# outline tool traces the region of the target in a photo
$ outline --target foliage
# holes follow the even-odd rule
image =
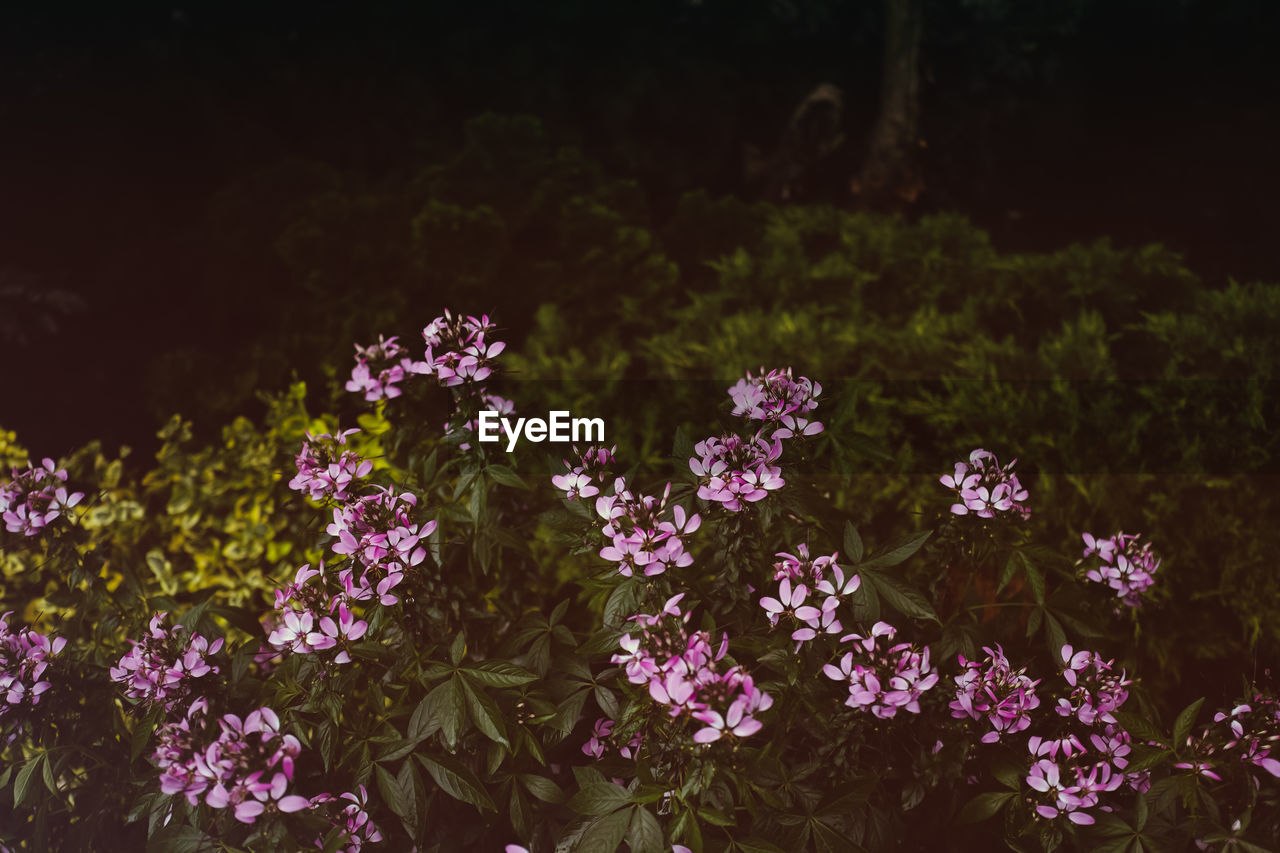
[[[1185,848],[1194,839],[1214,843],[1275,844],[1280,704],[1265,686],[1235,688],[1171,711],[1147,671],[1184,664],[1178,638],[1198,576],[1184,568],[1205,530],[1244,517],[1258,494],[1227,485],[1212,513],[1193,502],[1213,478],[1175,490],[1147,475],[1096,494],[1099,483],[1078,474],[1037,475],[984,451],[939,451],[922,436],[939,428],[949,444],[990,427],[1001,447],[1061,452],[1071,422],[1051,407],[1078,405],[1082,386],[988,384],[1005,418],[1045,408],[1030,434],[981,407],[963,383],[890,382],[880,368],[824,389],[808,367],[750,374],[710,395],[705,385],[672,383],[616,447],[554,448],[565,464],[529,441],[509,453],[481,439],[480,411],[538,415],[564,389],[502,378],[511,361],[488,317],[442,315],[424,329],[423,349],[361,348],[352,381],[363,407],[354,433],[334,415],[311,417],[304,386],[268,399],[264,424],[230,424],[216,445],[203,446],[175,419],[153,468],[140,474],[93,445],[34,476],[20,462],[2,495],[5,513],[63,508],[35,530],[17,514],[5,523],[3,609],[14,611],[0,630],[0,838],[19,849],[929,850],[1002,839],[1018,850]],[[882,299],[866,351],[915,338],[921,362],[962,351],[975,378],[1004,378],[1032,346],[1046,364],[1131,365],[1104,339],[1113,315],[1149,332],[1138,300],[1111,293],[1076,325],[969,343],[954,316],[1018,311],[1018,300],[948,292],[948,267],[1000,262],[956,219],[921,225],[818,214],[821,227],[851,228],[847,251],[875,254],[900,243],[927,258],[930,234],[959,245],[928,272],[883,264],[846,297],[814,305],[811,277],[796,260],[798,214],[770,224],[771,276],[807,318]],[[621,308],[648,343],[638,352],[647,369],[670,370],[678,361],[708,377],[767,343],[754,256],[741,251],[722,267],[739,284],[702,301],[695,295],[674,327],[657,324],[636,306]],[[1132,266],[1160,282],[1168,261],[1097,248],[1096,275],[1120,276]],[[862,324],[850,340],[798,348],[849,377]],[[1169,342],[1216,337],[1214,314],[1159,322]],[[617,405],[627,383],[581,385],[575,415]],[[628,366],[594,356],[596,337],[571,332],[567,363]],[[1074,262],[1033,259],[1014,281],[1058,280]],[[525,369],[562,358],[547,339],[530,347]],[[1144,541],[1112,535],[1149,512]],[[1240,419],[1214,400],[1187,416]],[[824,267],[828,280],[861,268],[838,258]],[[543,328],[591,318],[540,313]],[[880,276],[904,276],[876,298]],[[912,310],[903,292],[939,307]]]

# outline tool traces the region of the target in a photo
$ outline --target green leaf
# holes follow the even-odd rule
[[[499,484],[528,491],[532,487],[509,467],[502,465],[490,465],[485,468],[486,476]]]
[[[626,839],[633,853],[662,853],[664,846],[664,837],[661,826],[654,815],[643,806],[637,804],[633,808]]]
[[[1159,728],[1144,717],[1134,712],[1118,710],[1112,713],[1124,729],[1134,736],[1135,740],[1144,741],[1154,741],[1166,743],[1164,734]]]
[[[860,573],[864,583],[871,582],[879,596],[887,603],[904,615],[941,624],[941,621],[926,598],[912,587],[892,575],[869,571],[864,567]]]
[[[1203,697],[1189,704],[1177,717],[1174,724],[1172,745],[1175,750],[1179,750],[1184,747],[1192,726],[1204,701]]]
[[[509,662],[500,660],[482,661],[473,667],[467,667],[463,670],[469,677],[486,686],[499,688],[516,687],[536,681],[538,676],[528,670]]]
[[[390,773],[385,767],[378,765],[375,769],[375,775],[379,791],[383,799],[395,814],[403,818],[412,814],[413,805],[411,792],[406,792],[401,786],[397,778]]]
[[[463,674],[462,678],[464,695],[471,718],[479,730],[494,742],[502,745],[510,751],[511,747],[501,710],[493,699],[484,692],[483,688],[473,682],[470,676]]]
[[[1050,651],[1051,659],[1058,663],[1062,663],[1062,647],[1068,643],[1065,632],[1061,624],[1051,612],[1044,610],[1046,641]]]
[[[979,795],[968,802],[960,811],[956,819],[957,824],[975,823],[987,820],[998,812],[1017,795],[1012,792],[992,792]]]
[[[617,699],[614,693],[609,688],[599,685],[594,688],[594,695],[599,706],[606,716],[610,719],[614,720],[618,719],[619,713],[619,708]]]
[[[460,632],[455,638],[450,648],[450,659],[454,666],[459,665],[466,653],[466,643],[465,634]]]
[[[613,811],[631,802],[631,795],[627,790],[616,784],[606,781],[592,781],[581,786],[568,803],[569,808],[582,815],[602,815]]]
[[[43,753],[32,758],[18,771],[14,785],[14,807],[18,808],[25,802],[31,792],[34,780],[37,779],[41,764],[48,759]]]
[[[497,812],[497,808],[488,793],[471,770],[452,756],[437,755],[427,755],[419,753],[415,756],[444,791],[455,799],[472,804],[481,809]]]
[[[787,853],[783,849],[772,843],[764,839],[754,837],[745,839],[735,839],[735,848],[743,853]]]
[[[463,729],[466,717],[466,707],[462,688],[459,682],[459,675],[439,685],[429,693],[426,701],[432,702],[432,710],[448,745],[455,746]]]
[[[843,538],[843,546],[846,558],[855,565],[860,563],[864,555],[864,547],[860,534],[851,522],[846,522]]]
[[[147,842],[147,853],[209,853],[220,849],[219,845],[201,830],[193,826],[178,825],[161,828]]]
[[[1045,602],[1046,580],[1043,571],[1032,563],[1023,553],[1018,552],[1017,556],[1022,565],[1034,598],[1037,604],[1043,606]]]
[[[903,562],[919,550],[931,535],[933,531],[922,531],[911,535],[904,540],[885,551],[860,564],[859,568],[881,568],[894,566]]]
[[[438,710],[433,698],[429,695],[419,702],[410,718],[407,735],[410,740],[419,741],[429,737],[441,728],[441,723]]]
[[[590,825],[583,835],[577,846],[573,848],[575,853],[616,853],[628,831],[632,818],[630,810],[618,810],[601,818]]]
[[[545,777],[532,774],[519,774],[518,778],[522,785],[535,797],[544,802],[555,804],[563,802],[565,798],[565,794],[555,782]]]

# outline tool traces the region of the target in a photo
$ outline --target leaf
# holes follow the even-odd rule
[[[582,815],[600,815],[609,813],[631,802],[631,795],[627,790],[614,783],[606,781],[593,781],[581,786],[568,803],[569,808]]]
[[[894,566],[903,562],[920,549],[934,531],[922,531],[911,535],[904,540],[885,551],[860,564],[859,568],[881,568]]]
[[[664,846],[664,837],[661,826],[654,815],[643,806],[637,804],[633,809],[626,837],[627,842],[631,849],[632,853],[662,853]]]
[[[485,474],[497,484],[529,491],[531,486],[510,468],[503,465],[490,465],[485,468]]]
[[[694,457],[695,455],[693,442],[689,439],[687,432],[682,425],[676,429],[673,442],[672,454],[674,459],[679,463],[687,465],[689,459]]]
[[[861,562],[864,554],[864,547],[860,534],[851,522],[846,522],[843,538],[843,547],[847,558],[855,565]]]
[[[467,667],[463,670],[469,677],[486,686],[500,688],[520,686],[536,681],[538,676],[528,670],[509,662],[500,660],[482,661],[474,667]]]
[[[1043,571],[1032,563],[1024,554],[1018,551],[1017,556],[1022,565],[1034,598],[1037,604],[1043,606],[1045,601],[1046,583]]]
[[[1045,625],[1045,634],[1052,660],[1061,661],[1061,650],[1067,642],[1065,632],[1056,617],[1046,609],[1044,613]]]
[[[479,730],[489,738],[510,750],[511,746],[502,713],[496,702],[478,685],[473,682],[470,676],[463,674],[462,678],[463,690],[470,716]]]
[[[594,695],[600,708],[609,719],[617,720],[619,715],[619,708],[617,699],[612,691],[608,688],[603,686],[597,685],[594,690]]]
[[[518,779],[528,792],[538,799],[546,803],[557,804],[563,802],[565,798],[565,794],[555,782],[545,777],[532,774],[519,774]]]
[[[891,575],[868,571],[864,568],[861,573],[864,583],[870,580],[879,595],[891,606],[904,615],[914,618],[935,622],[940,625],[941,621],[926,598],[920,593],[898,578]]]
[[[219,849],[218,844],[201,830],[195,827],[183,825],[164,827],[150,837],[147,844],[147,853],[209,853]]]
[[[576,853],[616,853],[628,831],[632,817],[629,810],[618,810],[601,818],[590,825],[584,833],[577,846],[573,848]]]
[[[1121,726],[1137,740],[1142,741],[1154,741],[1165,743],[1165,738],[1162,731],[1144,717],[1134,712],[1119,710],[1112,712]]]
[[[427,695],[416,707],[410,718],[407,735],[410,740],[420,741],[430,736],[441,728],[439,713],[430,695]]]
[[[432,702],[433,712],[447,743],[451,747],[456,744],[465,724],[466,707],[462,689],[459,683],[459,676],[455,677],[439,685],[428,694],[427,701]]]
[[[631,615],[640,599],[641,589],[641,582],[635,577],[624,580],[610,593],[604,608],[603,619],[604,625],[610,626],[621,622],[620,615]]]
[[[412,815],[411,792],[406,792],[401,786],[398,780],[385,767],[378,765],[375,769],[375,775],[379,791],[383,799],[395,814],[403,818]]]
[[[43,753],[32,758],[18,771],[14,785],[14,807],[18,808],[24,803],[30,793],[42,763],[47,759]]]
[[[488,793],[469,768],[451,756],[437,755],[427,755],[419,753],[415,757],[420,761],[440,787],[448,794],[458,800],[469,803],[483,810],[497,812],[497,808]]]
[[[460,664],[466,652],[466,645],[465,634],[459,632],[456,636],[450,648],[450,659],[454,666]]]
[[[1174,724],[1172,745],[1174,749],[1181,749],[1185,744],[1200,708],[1205,700],[1201,697],[1186,707],[1177,717]]]
[[[956,823],[960,824],[975,823],[987,820],[998,812],[1017,795],[1012,792],[992,792],[979,795],[966,803],[957,816]]]

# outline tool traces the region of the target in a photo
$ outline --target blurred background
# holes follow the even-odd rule
[[[1147,257],[1146,277],[1160,280],[1121,298],[1136,311],[1186,306],[1193,292],[1223,292],[1230,282],[1280,281],[1275,248],[1280,77],[1273,47],[1280,32],[1280,5],[1246,0],[481,0],[470,2],[6,3],[0,28],[0,421],[40,457],[97,438],[146,450],[157,447],[155,431],[175,411],[214,431],[232,415],[260,413],[259,390],[281,390],[294,375],[316,386],[349,368],[352,342],[416,330],[444,307],[496,314],[519,349],[530,334],[568,343],[597,334],[603,323],[634,353],[649,331],[628,310],[653,315],[738,286],[724,266],[734,253],[759,254],[785,221],[804,246],[794,274],[843,294],[870,275],[932,254],[944,261],[981,243],[992,255],[927,299],[982,293],[1009,264],[1056,257],[1114,296],[1140,273],[1100,269],[1125,253],[1161,243],[1169,251]],[[850,268],[813,274],[835,252],[875,232],[886,240],[942,212],[958,215],[943,233],[928,224],[916,243],[871,269],[862,255]],[[1054,256],[1105,239],[1116,258]],[[761,307],[786,289],[755,272]],[[860,369],[836,358],[824,379],[861,376]],[[944,375],[955,360],[925,361],[915,375]],[[633,359],[619,370],[631,379],[655,373]],[[996,341],[1026,318],[987,330]],[[882,213],[899,220],[829,218]]]

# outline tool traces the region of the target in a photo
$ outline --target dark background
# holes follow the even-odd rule
[[[859,0],[642,0],[459,3],[64,4],[8,2],[0,19],[0,421],[37,455],[58,455],[93,437],[148,449],[159,418],[214,389],[156,390],[153,367],[174,352],[232,353],[276,325],[300,293],[272,245],[289,214],[289,192],[263,193],[259,218],[219,214],[226,189],[289,160],[312,163],[369,186],[394,186],[457,147],[465,119],[487,111],[538,116],[556,141],[578,146],[612,175],[637,180],[657,226],[687,190],[759,198],[743,166],[751,146],[767,155],[778,146],[795,106],[823,81],[842,89],[844,146],[811,177],[800,200],[868,206],[848,191],[879,109],[885,6]],[[1274,45],[1280,33],[1280,4],[1239,0],[1076,0],[1053,2],[924,2],[920,110],[922,193],[899,212],[960,211],[988,230],[1001,249],[1048,249],[1108,235],[1120,247],[1159,241],[1182,253],[1209,288],[1237,280],[1280,280],[1274,207],[1279,190],[1280,82]]]

